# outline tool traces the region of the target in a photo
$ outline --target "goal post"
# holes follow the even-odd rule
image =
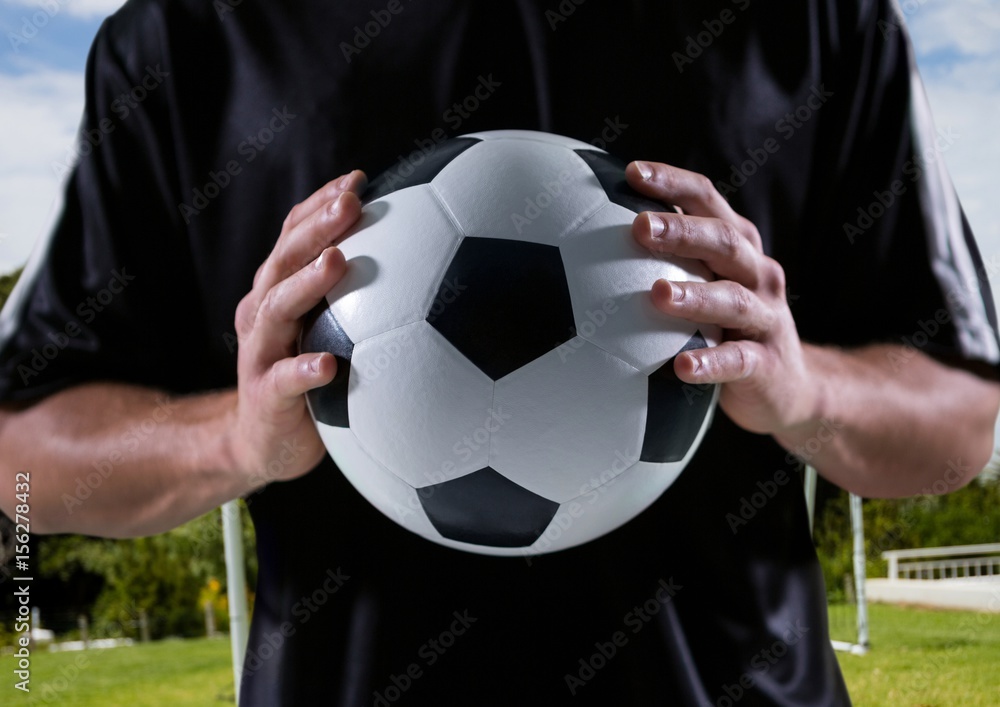
[[[866,553],[864,539],[864,532],[862,498],[854,494],[849,494],[849,501],[852,541],[854,612],[852,633],[854,640],[831,640],[834,649],[858,655],[865,655],[869,648],[869,634],[866,592]],[[815,518],[815,502],[818,477],[816,469],[811,466],[806,466],[803,481],[809,520],[810,533],[813,533]]]

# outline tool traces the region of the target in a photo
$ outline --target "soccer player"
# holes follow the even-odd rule
[[[995,313],[981,262],[940,159],[902,20],[889,0],[819,0],[810,3],[704,2],[366,2],[138,0],[130,2],[101,28],[88,63],[83,155],[68,182],[65,211],[44,253],[30,264],[0,326],[0,505],[11,511],[15,470],[32,469],[33,520],[38,530],[122,537],[161,532],[244,495],[258,533],[259,577],[241,698],[243,705],[849,705],[826,630],[824,589],[796,473],[803,458],[831,481],[864,496],[900,496],[960,487],[987,463],[1000,397]],[[701,259],[719,276],[712,284],[649,283],[652,300],[664,313],[722,325],[726,343],[679,356],[676,371],[688,383],[722,383],[721,411],[693,461],[674,485],[640,517],[593,543],[531,560],[483,557],[436,546],[405,531],[364,502],[326,456],[306,411],[302,393],[332,380],[332,356],[294,353],[301,318],[350,267],[334,244],[359,216],[366,176],[416,158],[450,135],[495,128],[541,129],[593,142],[630,159],[629,182],[647,196],[682,207],[637,217],[634,236],[651,250]],[[97,468],[105,480],[84,503],[70,503],[76,479]]]

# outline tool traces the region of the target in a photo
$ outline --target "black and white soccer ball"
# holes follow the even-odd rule
[[[694,453],[711,420],[719,391],[682,384],[673,373],[673,357],[683,350],[718,344],[719,329],[667,317],[652,306],[648,291],[656,279],[705,281],[711,275],[699,261],[657,258],[636,243],[629,229],[638,211],[665,209],[640,197],[625,184],[624,165],[594,146],[556,135],[524,131],[494,131],[453,138],[427,154],[417,153],[373,181],[366,192],[361,220],[338,245],[349,262],[346,275],[307,320],[302,337],[302,351],[331,351],[339,360],[336,380],[306,396],[321,438],[339,468],[361,494],[389,518],[425,538],[450,547],[492,555],[534,554],[572,547],[612,531],[645,509],[672,484]]]

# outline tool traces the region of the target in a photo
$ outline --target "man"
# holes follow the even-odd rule
[[[102,130],[104,143],[82,159],[69,184],[66,211],[44,259],[33,264],[3,323],[3,508],[11,509],[14,471],[33,469],[33,518],[38,530],[126,537],[164,531],[237,496],[246,495],[257,531],[260,574],[241,699],[244,705],[360,704],[839,705],[849,701],[826,635],[824,589],[806,524],[796,457],[808,458],[829,480],[867,497],[922,493],[944,477],[957,489],[987,462],[999,400],[995,316],[973,242],[935,153],[901,20],[887,2],[817,2],[778,8],[742,0],[701,3],[442,3],[194,2],[131,2],[102,28],[89,61],[86,131]],[[650,282],[652,301],[664,312],[725,327],[725,344],[679,357],[676,371],[688,383],[723,383],[720,414],[688,469],[658,502],[624,527],[587,545],[527,561],[476,556],[435,546],[404,531],[366,504],[326,458],[303,405],[303,392],[332,380],[330,355],[294,355],[300,319],[350,267],[334,244],[358,217],[366,177],[353,167],[396,168],[450,134],[495,128],[534,128],[602,142],[619,155],[646,158],[627,170],[633,188],[684,211],[640,215],[633,231],[650,250],[703,259],[720,279],[708,285]],[[92,463],[112,471],[82,506],[61,501]],[[164,80],[123,118],[111,106],[152,71]],[[59,355],[32,368],[31,357],[53,331],[67,334]],[[122,443],[131,426],[148,418],[156,422],[138,444]]]

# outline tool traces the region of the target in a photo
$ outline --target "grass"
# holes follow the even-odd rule
[[[62,707],[110,707],[118,705],[141,707],[175,706],[179,707],[234,704],[233,678],[228,638],[216,639],[176,639],[124,647],[74,652],[50,653],[41,649],[32,655],[30,697],[12,687],[14,662],[11,656],[0,657],[0,702],[6,707],[18,705],[58,705]]]
[[[886,605],[870,605],[869,617],[871,651],[864,656],[837,653],[853,702],[859,707],[943,707],[960,705],[964,707],[996,707],[1000,702],[1000,672],[997,667],[1000,656],[1000,614],[908,608]],[[837,607],[832,607],[830,624],[843,626]]]
[[[837,654],[856,707],[996,707],[1000,702],[1000,671],[996,670],[1000,652],[1000,615],[871,605],[870,610],[871,651],[864,657]],[[32,656],[32,694],[26,696],[11,687],[13,660],[10,656],[0,657],[0,692],[2,705],[64,705],[68,707],[114,707],[118,705],[144,707],[233,704],[233,694],[229,647],[227,639],[172,640],[89,652],[55,653],[40,651]],[[853,615],[843,607],[831,607],[831,623],[835,637],[849,640]]]

